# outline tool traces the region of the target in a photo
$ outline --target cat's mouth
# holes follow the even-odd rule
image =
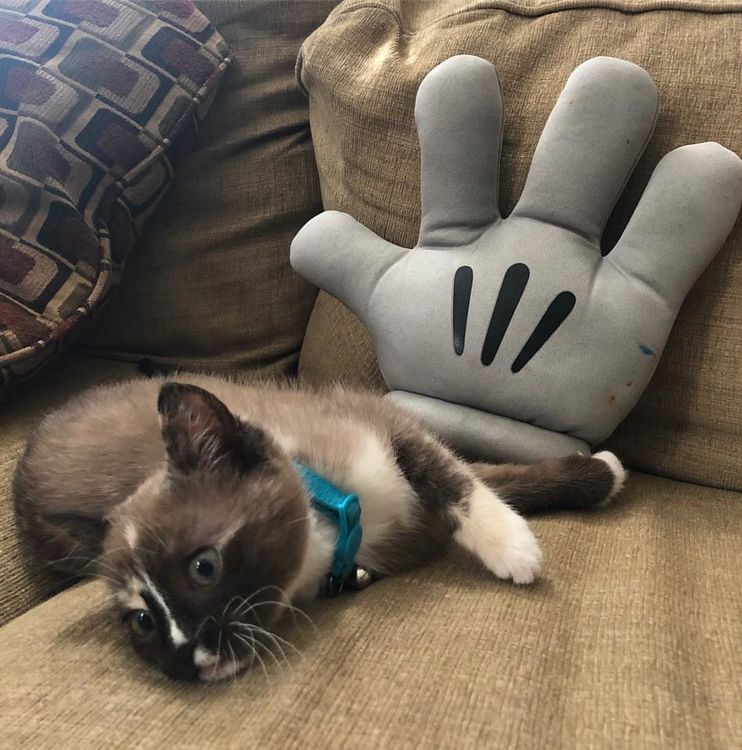
[[[205,682],[215,682],[233,676],[242,669],[242,664],[229,662],[223,662],[220,664],[216,664],[204,667],[200,667],[198,673],[198,680]]]
[[[202,648],[197,648],[194,654],[194,663],[198,671],[198,680],[205,682],[214,682],[231,677],[239,673],[245,665],[246,661],[244,658],[240,658],[232,651],[232,658],[226,658],[220,657]]]

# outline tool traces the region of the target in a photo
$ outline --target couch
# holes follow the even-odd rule
[[[0,410],[0,655],[0,746],[40,748],[168,747],[301,748],[740,748],[742,735],[742,222],[689,294],[651,386],[607,445],[625,460],[632,474],[619,502],[599,514],[553,514],[532,520],[546,556],[543,579],[531,587],[517,587],[496,580],[456,549],[434,566],[376,583],[365,591],[315,602],[307,610],[316,627],[287,624],[286,635],[300,651],[284,663],[214,686],[176,683],[136,659],[100,581],[63,589],[27,548],[15,525],[10,488],[13,469],[26,435],[43,413],[86,386],[132,376],[140,360],[251,377],[279,375],[384,390],[368,334],[346,308],[297,277],[287,264],[291,236],[323,206],[347,211],[391,241],[412,246],[419,218],[419,159],[412,116],[415,89],[428,69],[450,55],[466,52],[492,59],[502,76],[507,119],[503,155],[503,208],[512,209],[543,123],[570,70],[587,57],[605,53],[639,62],[652,74],[664,99],[655,137],[616,209],[604,241],[610,250],[660,155],[676,145],[711,139],[742,153],[742,2],[723,0],[357,0],[244,0],[200,0],[197,4],[229,43],[232,61],[197,144],[127,265],[119,288],[71,348],[13,394]]]

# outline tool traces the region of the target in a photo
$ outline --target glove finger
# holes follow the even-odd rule
[[[367,306],[377,282],[394,263],[405,255],[405,250],[384,240],[347,214],[335,211],[327,211],[311,219],[297,234],[291,244],[290,261],[293,268],[312,283],[328,292],[345,304],[364,320]]]
[[[415,113],[421,152],[421,183],[422,211],[419,244],[426,247],[450,247],[469,243],[499,217],[498,202],[498,182],[502,129],[502,99],[499,80],[494,66],[479,57],[463,55],[448,59],[433,69],[424,79],[417,93]]]
[[[658,104],[657,88],[645,70],[629,62],[607,57],[598,57],[583,63],[571,75],[547,122],[537,147],[522,195],[512,214],[546,221],[575,231],[597,245],[609,215],[653,132]]]
[[[731,231],[742,204],[742,160],[735,154],[717,143],[707,142],[678,148],[666,155],[657,165],[640,201],[620,240],[604,262],[617,267],[625,278],[637,279],[656,292],[676,311],[695,281],[717,252]]]

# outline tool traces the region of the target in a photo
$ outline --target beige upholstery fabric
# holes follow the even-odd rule
[[[484,57],[496,64],[502,79],[506,112],[501,184],[503,210],[511,210],[523,184],[541,129],[570,72],[582,61],[595,55],[613,55],[639,63],[651,73],[661,92],[662,106],[655,136],[608,228],[607,245],[614,243],[658,159],[671,148],[691,142],[715,140],[742,154],[741,96],[738,83],[742,60],[742,2],[577,2],[538,0],[527,2],[426,2],[422,0],[349,0],[339,6],[303,46],[299,77],[310,96],[310,119],[326,208],[346,211],[390,241],[407,246],[415,244],[419,220],[419,155],[413,119],[413,102],[420,80],[435,64],[452,55],[466,52]],[[742,380],[742,221],[684,304],[654,380],[633,413],[610,442],[634,468],[729,489],[742,487],[742,437],[739,430]],[[309,323],[300,372],[309,381],[333,379],[383,388],[365,328],[340,304],[321,293]]]
[[[50,577],[44,566],[33,557],[20,538],[16,527],[11,494],[11,484],[15,464],[24,447],[26,437],[45,413],[71,396],[87,387],[131,376],[136,371],[131,365],[83,357],[65,356],[52,363],[34,380],[19,387],[9,404],[0,406],[0,568],[3,572],[0,588],[0,626],[43,600],[59,586],[59,582]]]
[[[733,750],[742,746],[742,632],[739,569],[742,522],[738,494],[635,475],[623,502],[603,514],[544,517],[534,523],[546,551],[545,580],[529,589],[496,582],[460,553],[414,574],[376,583],[364,592],[315,603],[310,610],[318,632],[306,628],[285,633],[305,655],[290,658],[291,669],[270,667],[268,681],[259,670],[227,684],[207,686],[174,683],[140,663],[129,647],[100,584],[88,584],[60,595],[0,629],[3,677],[0,683],[0,722],[3,746],[43,748],[73,747],[294,748],[709,748]]]
[[[307,103],[295,83],[294,66],[301,41],[325,19],[335,0],[217,0],[202,0],[198,5],[229,43],[232,61],[195,150],[184,163],[174,187],[162,204],[141,245],[133,253],[115,296],[83,341],[98,353],[136,359],[144,355],[193,368],[236,368],[276,375],[294,367],[316,291],[290,270],[287,251],[294,233],[322,207],[309,131]]]

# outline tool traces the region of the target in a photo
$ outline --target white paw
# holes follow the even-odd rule
[[[614,477],[613,486],[609,494],[597,507],[602,507],[608,505],[623,487],[627,477],[627,472],[618,458],[611,451],[603,451],[593,455],[592,458],[602,461],[608,466]]]
[[[510,579],[517,584],[530,584],[540,575],[543,558],[543,554],[535,537],[523,518],[514,513],[512,517],[508,519],[507,528],[494,548],[489,551],[488,558],[485,562],[499,579]]]
[[[494,492],[480,484],[468,498],[468,507],[459,516],[461,526],[455,535],[456,541],[472,552],[499,578],[511,580],[517,584],[530,584],[539,576],[543,557],[537,541],[524,519],[502,501]]]

